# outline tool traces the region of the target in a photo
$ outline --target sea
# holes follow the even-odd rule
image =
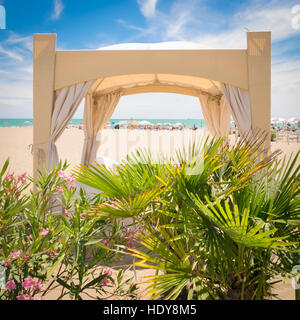
[[[146,119],[148,118],[139,119],[127,118],[129,119],[122,118],[124,119],[111,119],[110,122],[112,124],[122,121],[141,121],[146,120],[154,124],[159,123],[163,124],[168,123],[174,124],[179,122],[183,124],[185,128],[193,128],[195,125],[198,128],[207,128],[204,119]],[[0,118],[0,127],[25,127],[33,125],[33,118],[12,118],[8,119]],[[69,124],[72,125],[78,125],[82,123],[84,119],[72,119]],[[292,128],[297,128],[297,123],[293,123],[289,125]],[[283,127],[283,124],[277,122],[276,127],[281,128]],[[234,123],[231,121],[231,127],[234,127]]]
[[[129,118],[131,119],[111,119],[110,122],[112,124],[122,121],[139,121],[146,120],[154,124],[159,123],[163,124],[164,123],[169,123],[173,124],[178,123],[178,122],[183,124],[186,128],[191,128],[195,125],[199,128],[206,128],[205,120],[201,119],[144,119],[135,119]],[[33,124],[33,119],[0,119],[0,127],[21,127],[32,126]],[[72,125],[77,125],[83,122],[83,119],[72,119],[69,124]]]
[[[141,121],[146,120],[154,124],[161,123],[161,124],[168,123],[174,124],[179,122],[183,124],[185,128],[192,128],[195,126],[198,128],[205,128],[207,127],[205,123],[204,119],[146,119],[148,118],[140,119],[135,119],[131,118],[126,119],[125,118],[121,119],[111,119],[110,122],[112,124],[122,121]],[[25,127],[33,125],[33,118],[26,118],[22,119],[16,118],[4,119],[0,118],[0,127]],[[84,119],[72,119],[69,124],[72,125],[78,125],[82,123]],[[283,124],[277,122],[276,127],[281,128],[283,127]],[[297,128],[297,123],[292,123],[290,128]],[[231,123],[231,127],[235,127],[232,121]]]

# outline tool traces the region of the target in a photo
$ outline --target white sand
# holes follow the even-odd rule
[[[148,130],[128,130],[122,129],[118,130],[106,129],[97,137],[101,142],[101,146],[97,154],[110,158],[119,162],[129,153],[138,148],[149,148],[155,152],[174,155],[177,148],[188,144],[188,141],[193,140],[197,137],[203,137],[207,134],[205,130],[199,130],[195,131],[186,129],[181,131],[179,130],[170,131],[162,130],[157,132]],[[33,143],[33,131],[32,127],[17,127],[13,128],[0,128],[0,146],[1,150],[0,159],[0,166],[9,156],[11,160],[10,165],[11,170],[17,173],[26,172],[32,176],[32,157],[29,145]],[[57,142],[58,152],[62,160],[67,159],[70,164],[70,170],[80,163],[84,137],[83,131],[73,127],[66,129]]]
[[[155,152],[170,154],[174,154],[175,149],[187,144],[190,139],[202,138],[206,134],[205,130],[200,130],[194,131],[187,129],[180,131],[162,131],[156,132],[145,130],[114,130],[108,129],[103,131],[102,135],[99,137],[102,142],[98,155],[102,155],[113,159],[119,161],[128,153],[137,148],[142,148],[146,147]],[[10,171],[19,174],[25,172],[32,176],[32,156],[30,150],[29,145],[33,143],[33,127],[15,127],[13,128],[0,128],[0,164],[1,168],[7,158],[10,157]],[[68,128],[63,134],[57,142],[58,151],[61,159],[67,159],[70,164],[69,173],[80,161],[84,138],[83,131],[76,128]],[[271,147],[273,152],[277,149],[281,149],[284,155],[289,155],[293,152],[297,152],[300,148],[300,143],[294,142],[287,143],[279,142],[273,142]],[[290,280],[286,283],[281,283],[275,286],[274,292],[279,293],[280,299],[294,299],[294,292]],[[149,274],[149,270],[138,270],[138,279],[142,279],[143,274]],[[48,299],[55,298],[52,294]]]
[[[121,161],[124,156],[137,148],[149,148],[155,152],[170,154],[174,154],[175,149],[188,144],[188,141],[205,136],[206,130],[192,130],[186,129],[182,131],[168,131],[164,130],[157,132],[146,130],[115,130],[107,129],[98,137],[102,142],[97,154],[109,157],[117,161]],[[30,150],[29,145],[33,143],[33,131],[32,127],[16,127],[12,128],[0,128],[0,165],[2,165],[7,158],[10,157],[10,170],[16,173],[26,172],[32,176],[32,156]],[[82,147],[84,138],[83,131],[76,128],[68,128],[63,134],[57,142],[58,151],[61,159],[67,159],[71,165],[70,170],[80,163]],[[284,154],[288,155],[300,149],[300,143],[293,142],[289,143],[279,142],[272,142],[272,150],[281,149]]]

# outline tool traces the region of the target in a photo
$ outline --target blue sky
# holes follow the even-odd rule
[[[272,30],[272,116],[289,118],[300,116],[300,9],[298,18],[292,8],[296,5],[300,5],[300,0],[270,1],[261,0],[241,1],[196,0],[44,0],[0,0],[0,4],[6,8],[6,30],[0,30],[0,118],[32,117],[32,34],[57,32],[57,49],[96,49],[113,44],[139,42],[146,43],[170,41],[189,41],[199,44],[204,48],[246,48],[246,28],[251,31]],[[202,118],[198,99],[181,95],[159,94],[141,94],[122,98],[113,116],[115,118],[125,118],[133,116],[140,118]],[[75,116],[82,117],[82,105]]]

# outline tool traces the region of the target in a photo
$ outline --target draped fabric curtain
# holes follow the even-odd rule
[[[96,159],[97,151],[100,145],[100,142],[96,140],[98,134],[100,130],[104,128],[105,124],[109,121],[121,97],[121,92],[114,92],[102,95],[94,96],[91,94],[87,95],[85,102],[84,117],[84,135],[85,137],[83,149],[81,162],[84,164],[89,163],[93,163]]]
[[[51,131],[50,138],[48,143],[47,158],[47,167],[50,171],[54,162],[56,166],[59,160],[56,144],[55,143],[62,133],[74,115],[80,103],[83,99],[92,85],[93,81],[86,82],[74,85],[73,86],[64,88],[57,92],[52,115],[51,124]]]
[[[251,113],[250,100],[249,91],[245,90],[225,84],[221,84],[221,88],[225,96],[232,115],[237,126],[240,132],[242,137],[252,137],[253,133],[251,127]]]
[[[226,100],[224,96],[220,99],[216,97],[212,96],[208,94],[201,94],[199,97],[200,103],[202,107],[202,110],[205,122],[211,134],[215,136],[216,138],[220,138],[228,135],[230,127],[230,111],[228,108]]]

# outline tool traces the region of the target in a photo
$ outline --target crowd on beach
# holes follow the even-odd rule
[[[271,121],[271,126],[273,130],[280,131],[288,131],[295,132],[300,131],[300,118],[292,118],[287,120],[282,118],[272,118]]]
[[[159,130],[183,130],[185,127],[185,125],[179,122],[178,122],[174,124],[166,122],[167,123],[152,123],[148,121],[144,120],[145,121],[121,121],[116,123],[112,122],[108,122],[104,128],[105,129],[138,129],[136,130],[142,129],[158,131]],[[84,124],[80,123],[79,125],[75,125],[75,127],[78,127],[79,129],[83,129]],[[195,130],[199,128],[195,123],[190,129]],[[72,127],[74,127],[74,126],[73,124]]]

